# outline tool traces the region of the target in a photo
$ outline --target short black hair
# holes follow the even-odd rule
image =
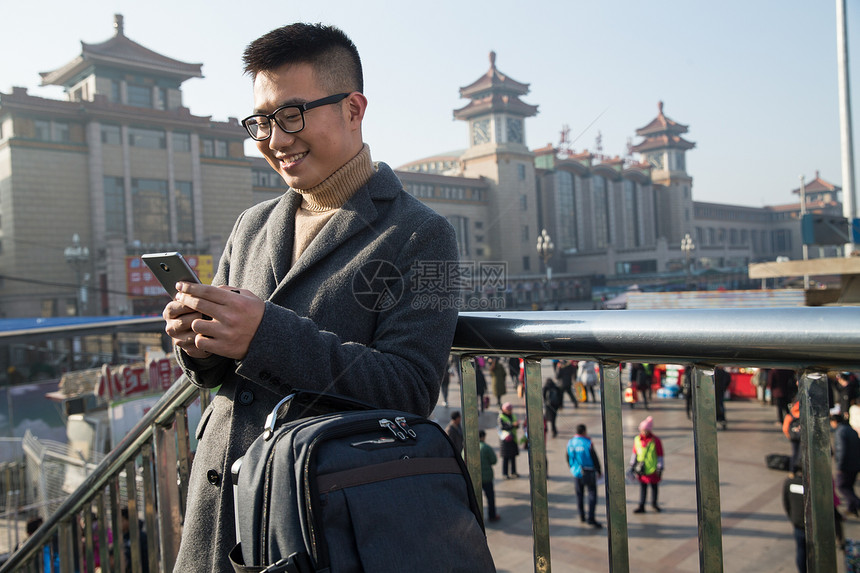
[[[461,417],[461,413],[458,411],[453,411],[450,415],[451,420],[455,420],[460,418]]]
[[[479,439],[484,438],[486,437],[486,433],[485,430],[479,430]]]
[[[358,91],[363,92],[363,75],[360,57],[355,45],[343,31],[336,27],[319,24],[295,23],[271,31],[250,43],[243,54],[244,72],[254,79],[258,74],[269,72],[288,64],[309,64],[313,67],[318,80],[322,86],[333,93]]]
[[[585,434],[587,429],[585,424],[578,424],[576,427],[576,434],[580,435]]]
[[[43,519],[40,517],[33,517],[26,522],[26,531],[28,536],[33,535],[39,528],[43,523]]]

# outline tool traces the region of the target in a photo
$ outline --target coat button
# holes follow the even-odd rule
[[[254,399],[253,393],[249,390],[245,390],[239,393],[239,403],[246,406],[251,404]]]
[[[211,485],[219,485],[220,481],[220,476],[216,470],[210,469],[207,473],[207,479]]]

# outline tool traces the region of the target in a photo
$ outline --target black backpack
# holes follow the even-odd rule
[[[299,392],[284,399],[267,418],[265,430],[233,468],[238,544],[230,556],[236,572],[349,573],[432,571],[475,573],[495,571],[484,531],[482,516],[466,466],[442,428],[432,420],[399,411],[374,409],[360,402],[307,392]],[[310,414],[333,409],[341,411],[304,417]]]
[[[546,394],[547,398],[547,402],[550,407],[557,409],[562,405],[563,395],[560,388],[554,384],[548,385]]]

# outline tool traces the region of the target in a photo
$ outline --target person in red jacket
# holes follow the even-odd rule
[[[658,485],[661,480],[664,465],[663,450],[661,440],[652,432],[653,424],[653,418],[649,416],[639,424],[639,432],[634,441],[633,453],[630,459],[629,470],[640,482],[640,503],[634,513],[644,513],[648,487],[650,485],[652,493],[652,508],[658,512],[662,511],[658,504]]]

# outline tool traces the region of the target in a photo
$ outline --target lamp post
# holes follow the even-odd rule
[[[687,285],[689,289],[691,272],[690,267],[690,252],[695,249],[695,245],[691,236],[688,232],[681,241],[681,248],[685,254],[685,273]]]
[[[87,300],[87,295],[82,277],[83,270],[90,259],[90,255],[88,247],[80,245],[80,236],[75,232],[72,239],[72,245],[65,248],[64,253],[66,262],[72,266],[76,274],[76,285],[77,289],[76,302],[76,315],[81,316],[86,308]],[[88,275],[84,275],[84,280],[88,279]]]
[[[551,287],[552,270],[549,263],[554,251],[554,245],[550,236],[544,228],[537,239],[537,243],[536,247],[539,255],[543,260],[546,270],[546,299],[549,300],[549,290]]]

